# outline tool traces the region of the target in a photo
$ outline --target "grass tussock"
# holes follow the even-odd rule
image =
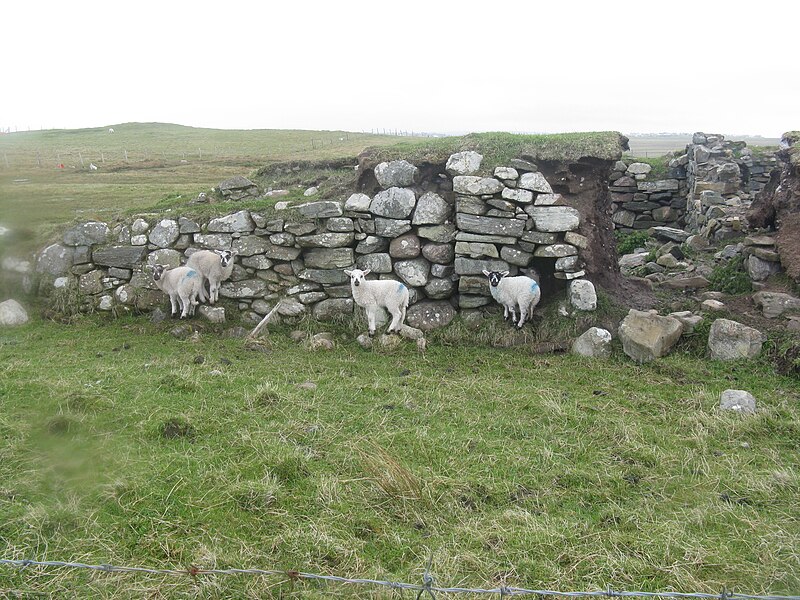
[[[385,498],[396,501],[421,501],[423,497],[423,486],[421,481],[416,475],[385,449],[373,442],[366,442],[357,448],[359,454],[361,466],[371,482],[379,489]]]

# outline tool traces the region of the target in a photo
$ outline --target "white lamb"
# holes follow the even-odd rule
[[[533,312],[541,297],[541,290],[537,282],[532,278],[525,276],[508,277],[509,271],[491,271],[483,270],[483,274],[489,278],[491,296],[504,307],[504,319],[508,318],[510,311],[512,322],[516,322],[516,307],[519,307],[520,317],[517,327],[521,328],[528,317],[532,316]]]
[[[388,328],[387,333],[399,332],[404,322],[409,302],[409,290],[403,283],[392,280],[366,280],[365,278],[372,270],[366,270],[352,269],[343,272],[351,278],[351,288],[354,301],[360,306],[366,309],[369,327],[369,335],[374,336],[378,311],[384,308],[391,314],[392,320]]]
[[[201,288],[201,275],[195,270],[186,266],[170,268],[166,265],[156,264],[153,268],[153,281],[160,290],[169,295],[171,306],[171,313],[173,317],[177,314],[179,307],[181,311],[180,319],[194,314],[195,307],[198,303],[197,298]]]
[[[201,275],[201,282],[200,301],[214,304],[218,299],[221,282],[229,278],[233,270],[236,251],[230,250],[202,250],[192,254],[185,265],[194,269]],[[208,280],[209,288],[208,296],[206,295],[205,281]]]

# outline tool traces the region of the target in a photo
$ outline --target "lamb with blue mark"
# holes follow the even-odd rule
[[[405,319],[410,297],[409,290],[403,283],[392,280],[367,280],[366,276],[371,272],[370,268],[365,270],[354,269],[343,271],[351,279],[351,289],[353,298],[356,304],[366,309],[369,327],[369,335],[374,337],[378,310],[387,309],[393,318],[386,333],[400,333]]]
[[[197,271],[189,267],[183,266],[170,269],[167,265],[157,264],[153,266],[153,280],[157,287],[169,296],[171,305],[171,313],[173,317],[177,315],[179,309],[181,310],[180,319],[194,314],[202,284],[202,277]]]
[[[510,313],[512,320],[518,328],[522,328],[527,318],[531,317],[541,298],[541,290],[537,282],[532,278],[525,276],[508,277],[509,271],[491,271],[483,270],[483,274],[489,278],[491,296],[504,307],[504,319],[508,319]],[[519,322],[516,322],[516,310],[518,306],[520,314]]]

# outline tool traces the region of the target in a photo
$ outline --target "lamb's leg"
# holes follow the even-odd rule
[[[178,297],[181,309],[180,319],[182,319],[187,317],[189,309],[191,303],[188,297],[181,293]]]
[[[199,297],[200,301],[204,303],[208,301],[208,297],[206,294],[206,290],[205,286],[206,278],[200,274],[200,282]]]
[[[376,327],[376,311],[375,307],[367,307],[366,309],[368,321],[369,333],[370,337],[374,336]]]
[[[200,292],[191,292],[188,298],[189,304],[189,315],[193,317],[196,311],[196,307],[199,303],[198,298]]]
[[[178,314],[178,308],[177,294],[171,292],[169,295],[171,307],[171,316],[174,317]]]
[[[398,308],[390,312],[392,319],[388,328],[387,333],[392,333],[400,331],[400,325],[402,322],[401,314],[401,309]]]
[[[509,307],[512,323],[516,323],[517,319],[516,317],[516,313],[515,306],[513,306]]]
[[[505,305],[503,305],[504,311],[504,320],[508,320],[509,315],[509,311],[507,306]]]
[[[527,306],[523,305],[520,305],[520,319],[517,325],[518,328],[521,329],[526,320],[527,314]]]

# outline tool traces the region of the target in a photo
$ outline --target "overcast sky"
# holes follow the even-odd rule
[[[474,131],[549,132],[612,130],[624,132],[710,132],[775,136],[800,126],[800,71],[797,60],[799,43],[794,34],[800,15],[800,2],[764,0],[745,3],[726,1],[509,2],[369,1],[180,2],[167,0],[57,2],[12,0],[4,3],[0,47],[3,80],[0,95],[0,128],[22,129],[95,127],[125,122],[166,122],[201,127],[257,129],[395,130],[459,133]]]

